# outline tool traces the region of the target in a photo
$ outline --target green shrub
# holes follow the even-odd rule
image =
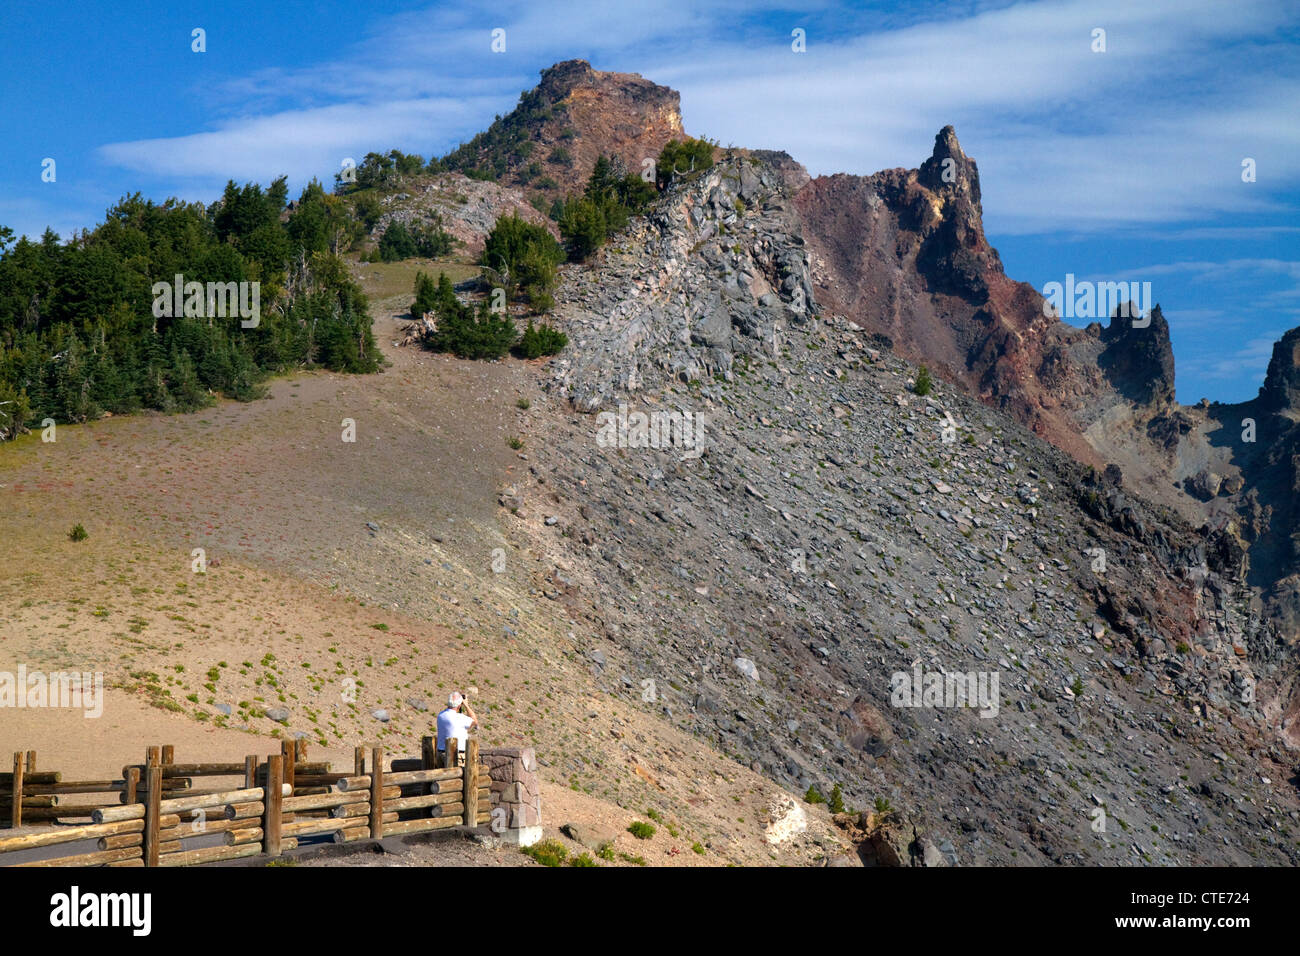
[[[662,189],[678,175],[693,173],[706,169],[713,165],[713,157],[717,144],[704,139],[687,138],[683,141],[672,140],[664,146],[656,164],[656,178],[658,186]]]
[[[499,218],[487,238],[480,262],[484,269],[484,277],[490,283],[501,283],[509,298],[520,292],[528,298],[537,312],[554,306],[550,293],[556,282],[556,268],[565,258],[565,252],[545,227],[526,221],[516,214]]]
[[[823,804],[827,801],[815,785],[810,785],[804,797],[805,802],[812,804]]]
[[[523,853],[529,856],[542,865],[552,867],[562,866],[567,856],[567,849],[556,841],[550,840],[540,842],[528,847],[521,848]]]
[[[915,395],[923,396],[928,395],[932,390],[933,386],[933,382],[931,374],[926,366],[921,366],[918,372],[914,388]]]
[[[584,852],[570,860],[569,865],[575,867],[595,867],[598,865],[589,853]]]
[[[507,316],[499,316],[493,313],[486,298],[476,309],[459,302],[447,276],[441,273],[438,284],[430,295],[427,283],[422,283],[417,275],[417,300],[412,309],[430,306],[424,310],[434,312],[437,318],[437,332],[423,342],[426,346],[436,351],[448,351],[462,358],[479,359],[499,358],[508,352],[518,337],[513,321]]]
[[[641,821],[637,821],[628,826],[627,831],[637,838],[642,840],[649,839],[655,834],[656,830],[655,825]]]
[[[612,842],[607,842],[602,844],[597,852],[598,857],[609,862],[613,862],[616,858]]]
[[[520,354],[527,359],[535,359],[545,355],[554,355],[561,351],[568,343],[567,336],[546,323],[536,327],[530,318],[520,341],[518,348]]]
[[[602,155],[598,159],[581,196],[568,198],[557,210],[553,208],[552,213],[569,248],[570,258],[577,261],[585,260],[611,235],[624,227],[631,218],[642,213],[655,198],[655,189],[636,174],[622,172],[622,167]]]
[[[415,224],[408,226],[398,221],[391,222],[378,242],[379,260],[386,262],[398,261],[413,257],[440,258],[450,254],[456,242],[453,236],[442,228],[439,217],[432,225]]]
[[[426,313],[435,312],[439,303],[438,288],[430,276],[421,271],[416,276],[414,288],[415,299],[410,308],[411,315],[417,318]],[[443,278],[446,274],[440,274]]]
[[[827,804],[829,812],[833,814],[839,813],[843,813],[845,809],[840,785],[837,782],[833,787]]]
[[[85,540],[89,535],[82,524],[78,523],[71,530],[68,536],[72,541],[77,542]]]

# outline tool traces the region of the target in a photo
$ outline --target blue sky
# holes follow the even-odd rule
[[[1274,341],[1300,318],[1300,4],[1182,0],[990,3],[769,3],[762,0],[543,3],[504,1],[484,11],[468,4],[386,2],[379,11],[357,2],[174,4],[52,4],[10,0],[0,15],[2,128],[0,223],[36,235],[48,225],[64,236],[101,221],[106,208],[126,193],[211,201],[228,179],[266,181],[288,173],[294,191],[314,175],[328,183],[342,159],[392,147],[441,155],[509,109],[545,65],[580,56],[600,69],[636,72],[681,91],[686,131],[729,144],[786,149],[815,175],[919,165],[941,126],[951,123],[981,171],[986,230],[1011,276],[1036,285],[1076,278],[1148,280],[1172,327],[1180,400],[1244,400],[1256,394]],[[191,52],[191,30],[205,29],[207,52]],[[794,28],[806,30],[806,53],[790,50]],[[506,30],[506,52],[489,49],[494,28]],[[1241,162],[1255,159],[1258,180],[1242,182]],[[40,179],[46,157],[56,160],[56,182]],[[1106,52],[1091,50],[1097,28],[1106,30]]]

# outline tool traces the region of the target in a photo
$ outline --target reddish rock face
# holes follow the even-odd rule
[[[1121,318],[1104,330],[1096,323],[1086,331],[1069,326],[1045,311],[1043,297],[1029,285],[1007,278],[998,254],[984,236],[977,163],[963,153],[952,126],[937,134],[933,154],[916,170],[891,169],[866,177],[839,174],[810,181],[794,195],[813,257],[815,291],[824,308],[843,314],[868,331],[888,337],[897,353],[960,385],[986,403],[1010,412],[1034,431],[1083,462],[1100,467],[1115,457],[1114,448],[1095,444],[1083,435],[1104,410],[1123,401],[1136,409],[1123,417],[1148,419],[1164,411],[1173,398],[1173,358],[1166,324],[1156,310],[1149,328],[1135,329]]]
[[[629,171],[640,172],[645,159],[655,160],[668,141],[684,138],[678,92],[643,79],[639,74],[596,71],[585,60],[569,60],[542,71],[539,86],[523,95],[518,108],[496,121],[487,136],[497,132],[495,145],[482,141],[469,143],[464,168],[498,168],[500,183],[551,198],[581,191],[600,155],[620,158]],[[528,168],[536,163],[541,174],[531,175]],[[549,177],[557,186],[538,185]],[[519,142],[532,144],[517,149]]]

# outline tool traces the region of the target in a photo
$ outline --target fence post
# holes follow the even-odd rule
[[[244,785],[245,789],[251,789],[256,787],[257,771],[257,757],[254,755],[249,755],[245,757],[245,780]]]
[[[296,762],[307,762],[308,751],[307,748],[308,747],[306,738],[297,738],[295,742],[295,756]]]
[[[365,752],[364,747],[359,745],[354,748],[354,771],[355,775],[360,776],[365,774]]]
[[[457,766],[458,756],[458,742],[457,738],[453,736],[449,736],[445,744],[445,751],[444,768],[453,768]]]
[[[146,807],[143,846],[144,867],[157,867],[159,863],[160,809],[162,782],[162,768],[160,764],[153,762],[146,767]]]
[[[26,752],[26,771],[33,774],[36,770],[36,765],[37,751],[31,750]]]
[[[370,799],[370,835],[372,839],[382,839],[383,832],[383,747],[375,747],[372,751],[371,784]]]
[[[438,768],[434,737],[426,735],[421,738],[421,769],[428,770]],[[433,793],[434,784],[430,783],[421,786],[419,792],[423,795],[428,795]],[[430,816],[433,812],[433,808],[429,807],[420,816]]]
[[[282,746],[283,782],[289,785],[293,789],[295,782],[295,758],[296,754],[295,743],[289,740],[283,740]]]
[[[267,772],[263,800],[264,805],[263,832],[263,852],[267,855],[278,858],[281,854],[282,790],[283,778],[282,755],[267,756]]]
[[[127,805],[138,803],[138,796],[140,777],[140,769],[137,767],[129,767],[124,770],[124,785],[123,803]]]
[[[175,763],[174,754],[174,745],[163,745],[161,748],[161,763],[163,766]]]
[[[25,760],[25,756],[23,752],[15,752],[13,756],[12,800],[10,824],[12,828],[19,828],[22,823],[23,783]]]
[[[478,805],[477,790],[478,738],[468,738],[466,749],[466,760],[464,768],[462,789],[464,808],[463,825],[472,828],[477,826]]]

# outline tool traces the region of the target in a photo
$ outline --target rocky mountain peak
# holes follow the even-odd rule
[[[932,156],[922,164],[918,171],[918,181],[929,190],[965,199],[973,206],[977,218],[982,219],[981,199],[978,168],[975,162],[962,151],[953,126],[947,125],[936,136]]]
[[[1100,331],[1100,339],[1106,345],[1098,359],[1098,364],[1118,391],[1135,404],[1161,407],[1173,404],[1175,391],[1175,369],[1169,326],[1159,305],[1154,305],[1146,317],[1138,317],[1135,307],[1118,308],[1106,328]]]
[[[575,59],[557,63],[541,71],[541,79],[537,89],[552,102],[562,99],[576,86],[582,83],[593,83],[598,75],[587,60]]]
[[[1260,395],[1268,407],[1277,410],[1291,409],[1300,412],[1300,327],[1288,331],[1275,345]]]
[[[595,70],[585,59],[562,61],[542,71],[538,86],[522,94],[517,107],[446,158],[447,165],[455,171],[486,173],[500,184],[551,199],[581,190],[600,155],[620,158],[628,169],[640,171],[646,159],[656,159],[667,141],[685,138],[677,91],[654,83],[637,74]]]

